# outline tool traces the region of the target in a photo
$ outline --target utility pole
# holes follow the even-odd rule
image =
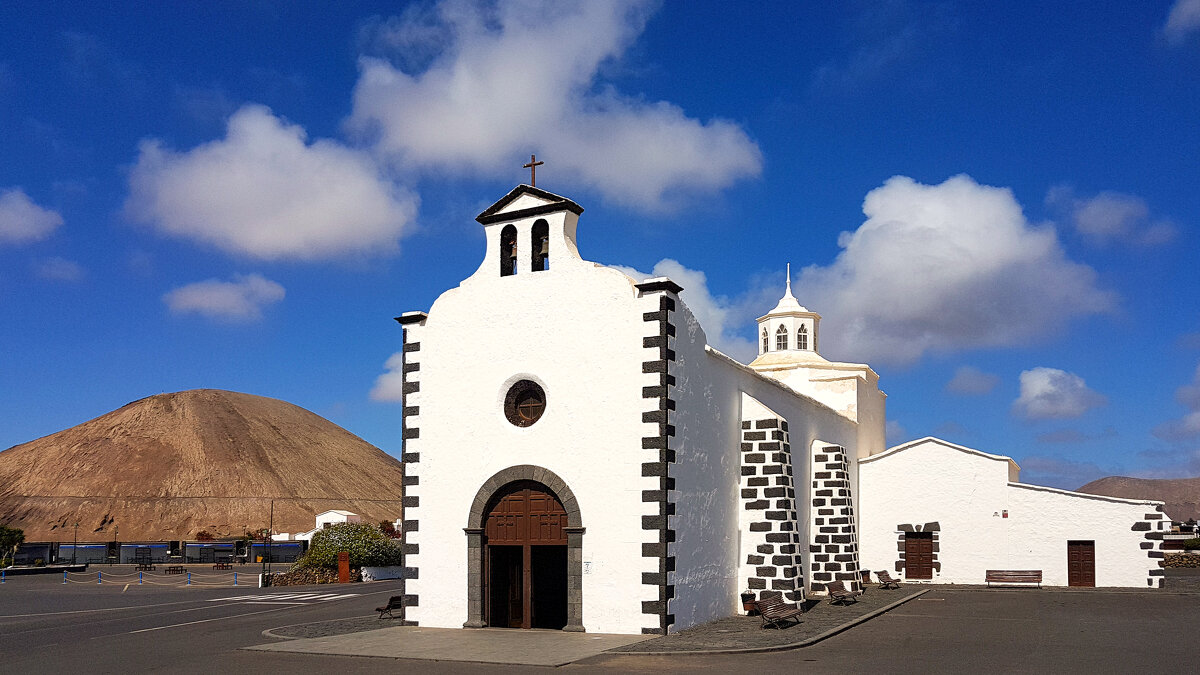
[[[269,527],[265,533],[266,547],[266,552],[263,558],[263,574],[265,575],[269,573],[270,569],[271,543],[273,530],[273,504],[274,500],[272,499],[270,503],[270,514]]]
[[[79,523],[76,521],[74,524],[74,540],[72,552],[72,565],[76,564],[77,549],[78,543],[78,529]]]
[[[271,570],[271,546],[273,539],[273,504],[274,500],[272,498],[270,505],[270,518],[268,535],[267,552],[268,574]]]

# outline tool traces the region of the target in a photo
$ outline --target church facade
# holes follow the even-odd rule
[[[581,258],[575,236],[582,207],[563,197],[523,184],[478,216],[486,235],[486,254],[478,270],[438,298],[428,312],[403,313],[404,393],[405,620],[426,626],[543,628],[610,633],[668,633],[732,614],[741,607],[739,593],[777,594],[794,603],[836,581],[859,589],[864,569],[893,569],[915,582],[934,566],[914,563],[932,547],[940,557],[929,581],[982,583],[978,568],[1058,564],[1060,536],[1094,541],[1094,556],[1123,562],[1098,564],[1095,584],[1153,586],[1163,521],[1159,503],[1087,498],[1063,491],[1029,492],[1016,482],[1015,463],[1003,462],[1006,473],[993,470],[998,457],[952,446],[951,453],[980,459],[931,492],[907,460],[926,453],[936,465],[948,445],[885,448],[885,397],[868,365],[827,361],[818,352],[820,316],[799,304],[788,287],[778,305],[758,320],[759,357],[745,365],[709,346],[702,328],[681,298],[682,288],[667,277],[638,282],[619,271]],[[951,535],[950,528],[972,528],[996,511],[1018,512],[1028,503],[1021,521],[1038,530],[1031,554],[1012,557],[976,532]],[[1072,518],[1102,513],[1103,523],[1076,534],[1068,527],[1044,528],[1066,501]],[[971,476],[990,485],[1000,478],[997,500],[977,504]],[[921,541],[906,566],[905,535]],[[914,490],[926,497],[919,505],[907,497]]]

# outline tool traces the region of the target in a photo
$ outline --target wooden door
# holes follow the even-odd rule
[[[932,532],[910,532],[905,534],[905,577],[909,579],[932,579],[934,558]]]
[[[1095,587],[1095,548],[1094,541],[1067,541],[1068,563],[1068,586]]]
[[[487,565],[483,597],[488,604],[484,611],[489,625],[500,627],[561,627],[565,625],[566,599],[566,539],[567,515],[559,500],[544,486],[531,480],[508,485],[493,498],[484,527]],[[560,613],[563,618],[562,623],[557,625]]]

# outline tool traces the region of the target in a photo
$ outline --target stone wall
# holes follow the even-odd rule
[[[822,446],[812,455],[812,499],[811,520],[812,543],[810,542],[812,591],[825,591],[825,582],[841,579],[850,590],[862,590],[859,569],[858,540],[846,449],[839,446]]]
[[[795,488],[787,421],[777,417],[742,421],[740,501],[743,509],[742,550],[745,554],[739,573],[741,583],[759,598],[770,595],[781,595],[790,602],[803,602],[804,586],[800,523],[797,513]]]

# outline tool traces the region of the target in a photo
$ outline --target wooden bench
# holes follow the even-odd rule
[[[165,573],[169,575],[174,574],[184,574],[186,570],[182,565],[173,565],[165,567]]]
[[[863,593],[860,591],[851,591],[845,588],[844,584],[841,580],[837,580],[824,583],[829,594],[831,604],[840,604],[845,605],[851,602],[857,602],[858,598]]]
[[[800,622],[799,616],[803,613],[802,610],[785,602],[781,596],[772,596],[753,602],[762,620],[762,629],[770,625],[780,629],[786,627],[786,623],[789,619],[795,621],[798,626]]]
[[[391,596],[387,604],[383,606],[375,608],[375,611],[380,613],[379,619],[383,618],[385,613],[390,618],[394,618],[392,614],[392,609],[401,609],[403,606],[403,596],[396,595],[398,596]]]
[[[232,564],[228,562],[217,562],[211,567],[215,570],[232,570]]]
[[[899,589],[899,579],[891,577],[889,572],[885,570],[875,572],[879,580],[879,587],[883,589],[892,588]]]
[[[989,588],[992,583],[1007,583],[1036,584],[1039,589],[1042,581],[1042,570],[986,570],[985,575],[985,579]]]
[[[135,571],[151,571],[155,569],[155,565],[151,563],[140,563],[136,565]]]

